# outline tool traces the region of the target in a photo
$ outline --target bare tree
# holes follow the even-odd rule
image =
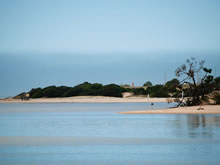
[[[204,65],[205,61],[203,60],[199,62],[197,62],[195,58],[191,57],[191,58],[186,60],[186,64],[184,64],[177,68],[175,72],[177,77],[181,77],[182,79],[180,82],[180,86],[182,87],[185,85],[187,85],[190,92],[189,91],[189,96],[187,101],[187,105],[198,105],[201,103],[201,99],[204,98],[206,90],[205,89],[206,85],[213,81],[213,76],[209,75],[212,71],[211,69],[208,69],[204,67]],[[203,77],[197,80],[196,81],[196,76],[200,77],[201,76]]]

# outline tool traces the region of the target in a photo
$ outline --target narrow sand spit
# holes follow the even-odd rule
[[[205,105],[204,106],[200,106],[184,107],[172,108],[166,109],[154,110],[150,110],[134,111],[124,112],[120,112],[120,114],[220,114],[220,105]]]
[[[167,102],[168,100],[167,98],[155,98],[137,97],[133,97],[121,98],[113,97],[95,96],[78,96],[76,97],[55,98],[41,98],[25,100],[15,99],[9,98],[0,100],[0,103],[134,103],[155,102]],[[169,99],[170,102],[171,100],[171,103],[173,99]]]

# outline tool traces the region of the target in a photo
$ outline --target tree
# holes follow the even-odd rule
[[[102,89],[102,96],[106,96],[117,97],[122,97],[122,88],[120,86],[113,84],[108,84],[110,85],[105,85]]]
[[[30,93],[29,91],[30,97],[31,98],[40,98],[44,96],[43,92],[41,88],[35,88],[31,89]]]
[[[145,87],[151,87],[152,85],[153,84],[149,81],[148,81],[142,85]]]
[[[147,91],[143,88],[135,88],[133,89],[132,90],[133,94],[136,95],[147,95]]]
[[[213,76],[209,74],[211,74],[212,70],[205,67],[204,66],[205,61],[204,60],[199,62],[197,62],[195,58],[191,57],[191,58],[186,60],[186,64],[184,64],[177,68],[175,72],[177,77],[183,77],[180,83],[182,86],[183,88],[183,85],[187,85],[190,90],[189,95],[189,97],[187,101],[187,105],[199,105],[204,97],[207,91],[205,90],[208,85],[213,81]],[[199,78],[199,76],[202,76],[202,78]],[[197,79],[196,81],[196,76],[198,76]],[[201,71],[203,71],[202,75],[201,72]],[[182,99],[181,103],[183,101]]]
[[[176,92],[176,88],[178,87],[180,82],[179,81],[179,80],[175,78],[171,80],[167,82],[166,82],[165,86],[168,90],[170,92]]]
[[[153,86],[148,88],[147,92],[149,92],[151,97],[169,97],[168,91],[166,87],[163,85],[157,84],[159,85],[155,85]]]

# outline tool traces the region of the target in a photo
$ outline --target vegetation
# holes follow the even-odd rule
[[[181,77],[182,79],[179,85],[180,89],[185,92],[187,97],[188,97],[187,100],[186,104],[189,105],[199,105],[201,104],[203,100],[207,100],[207,96],[206,95],[214,90],[215,86],[213,79],[213,76],[211,75],[212,69],[209,69],[205,67],[204,66],[205,61],[202,61],[198,62],[192,57],[191,59],[187,59],[185,64],[182,65],[176,69],[176,75],[177,77]],[[182,104],[184,98],[178,103]]]
[[[166,82],[165,86],[169,92],[174,93],[178,92],[177,91],[177,87],[178,87],[180,82],[179,81],[179,80],[175,78],[171,80],[167,82]]]
[[[135,88],[130,91],[135,95],[147,95],[148,93],[148,91],[143,88]]]
[[[153,84],[149,81],[148,81],[142,85],[145,87],[151,87],[152,85]]]
[[[137,96],[139,95],[146,96],[149,94],[152,97],[164,97],[175,96],[178,91],[176,89],[177,84],[178,80],[176,79],[172,79],[174,80],[169,81],[164,85],[159,84],[146,87],[132,88],[129,86],[121,86],[114,84],[104,85],[97,83],[92,84],[88,82],[85,82],[74,87],[59,86],[59,87],[54,86],[50,86],[43,88],[35,88],[31,89],[28,93],[30,98],[40,98],[44,97],[48,98],[61,97],[82,96],[103,96],[118,97],[122,97],[124,92],[130,92]],[[20,98],[22,97],[17,97],[21,95],[21,94],[16,97]]]
[[[216,77],[214,80],[214,82],[215,90],[220,90],[220,77]]]
[[[70,87],[62,86],[58,87],[54,86],[50,86],[42,89],[43,88],[37,88],[33,89],[29,92],[30,96],[30,98],[34,98],[49,97],[47,98],[56,97],[62,97],[81,96],[107,96],[118,97],[122,97],[122,92],[125,92],[126,90],[126,89],[114,84],[111,84],[103,86],[102,84],[95,83],[93,84],[86,82],[83,83],[78,85],[74,87]]]
[[[109,84],[109,85],[104,86],[101,91],[101,95],[104,96],[111,96],[118,97],[122,97],[122,92],[124,92],[127,90],[117,85],[113,84]]]
[[[163,85],[156,85],[154,86],[153,86],[148,89],[151,97],[169,97],[168,93],[169,93],[168,89]]]

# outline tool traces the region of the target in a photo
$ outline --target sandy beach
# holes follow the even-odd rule
[[[78,96],[74,97],[56,98],[41,98],[25,100],[17,99],[10,98],[0,99],[0,103],[147,103],[145,102],[154,103],[161,102],[165,103],[169,101],[170,102],[174,101],[173,100],[172,98],[156,98],[136,97],[132,97],[120,98],[114,97],[94,96]],[[121,114],[220,114],[220,105],[205,105],[201,106],[183,107],[164,109],[146,110],[137,110],[125,112],[118,112]]]
[[[172,108],[166,109],[150,110],[134,111],[124,112],[120,112],[120,114],[220,114],[220,105],[206,105],[202,106],[198,106],[184,107]]]
[[[136,103],[153,102],[168,102],[168,99],[166,98],[155,98],[137,97],[131,97],[121,98],[113,97],[95,96],[77,96],[75,97],[56,98],[41,98],[25,100],[8,98],[6,99],[0,99],[0,103]],[[173,100],[169,98],[169,102]]]

